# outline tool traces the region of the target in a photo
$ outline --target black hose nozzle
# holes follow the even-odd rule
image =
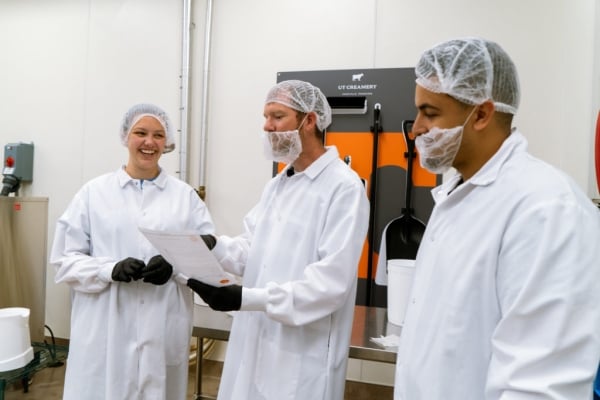
[[[8,196],[10,193],[15,192],[19,189],[20,183],[20,179],[17,177],[13,175],[5,175],[2,181],[3,186],[1,192],[0,191],[0,196]]]

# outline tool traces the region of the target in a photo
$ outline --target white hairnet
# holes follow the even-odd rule
[[[273,102],[279,103],[298,111],[305,113],[315,112],[317,116],[317,126],[320,131],[324,131],[331,123],[331,109],[325,96],[319,88],[307,82],[298,80],[287,80],[279,83],[271,88],[266,98],[265,104]]]
[[[432,92],[447,94],[462,102],[473,105],[481,104],[487,100],[493,101],[496,109],[500,112],[515,114],[518,108],[520,99],[520,90],[516,67],[506,52],[496,43],[480,38],[465,38],[451,40],[437,45],[423,53],[415,69],[417,84]]]
[[[127,146],[128,136],[131,130],[140,119],[145,116],[151,116],[158,120],[164,128],[166,137],[166,144],[163,153],[171,152],[175,147],[175,140],[171,122],[166,112],[156,105],[145,103],[133,105],[125,114],[121,126],[120,135],[123,145]]]

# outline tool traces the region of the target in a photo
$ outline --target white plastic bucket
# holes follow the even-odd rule
[[[415,260],[409,259],[393,259],[387,261],[388,276],[387,293],[387,302],[388,321],[396,325],[403,325],[406,309],[409,299],[410,291],[412,284]]]
[[[31,345],[29,325],[29,320],[30,310],[27,308],[14,307],[0,309],[0,371],[7,371],[16,369],[26,366],[33,358],[33,349]]]

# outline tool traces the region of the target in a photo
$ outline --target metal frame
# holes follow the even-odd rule
[[[349,353],[349,358],[395,364],[397,354],[395,348],[383,348],[372,342],[370,338],[395,334],[399,336],[402,328],[387,321],[387,309],[378,307],[355,306],[355,311]],[[206,306],[195,304],[194,309],[194,325],[192,335],[197,338],[196,367],[196,376],[194,400],[215,400],[215,397],[202,394],[202,385],[203,339],[207,338],[225,341],[229,339],[231,324],[233,319],[231,314],[214,311]]]

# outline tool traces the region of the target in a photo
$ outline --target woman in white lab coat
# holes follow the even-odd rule
[[[50,261],[56,268],[56,283],[67,283],[72,289],[71,332],[63,399],[82,400],[185,399],[187,390],[189,346],[192,327],[193,293],[182,283],[178,282],[170,264],[163,259],[139,231],[138,226],[153,229],[214,233],[213,224],[207,208],[192,187],[164,172],[157,163],[162,154],[174,149],[173,129],[166,113],[154,105],[140,104],[131,108],[124,117],[120,138],[129,151],[129,159],[126,165],[113,172],[93,179],[81,188],[57,223]]]
[[[524,400],[529,399],[568,400],[592,398],[592,384],[600,355],[600,289],[600,213],[570,178],[562,172],[527,153],[527,140],[511,123],[519,102],[519,87],[516,69],[508,55],[495,43],[477,37],[444,42],[426,51],[416,67],[417,82],[415,101],[418,111],[413,127],[421,164],[432,172],[442,173],[454,166],[459,173],[432,191],[435,205],[418,252],[413,285],[398,352],[394,399],[399,400]]]
[[[358,263],[368,226],[368,201],[360,178],[340,159],[336,148],[323,146],[323,132],[331,121],[331,111],[324,95],[310,83],[298,81],[284,81],[272,88],[268,95],[264,109],[265,123],[265,149],[269,159],[287,163],[288,167],[268,183],[259,202],[244,219],[245,233],[237,237],[218,236],[214,254],[226,269],[243,277],[243,285],[216,288],[191,279],[188,284],[215,310],[240,310],[234,318],[218,395],[219,400],[341,400],[344,396],[347,360],[355,301]]]

